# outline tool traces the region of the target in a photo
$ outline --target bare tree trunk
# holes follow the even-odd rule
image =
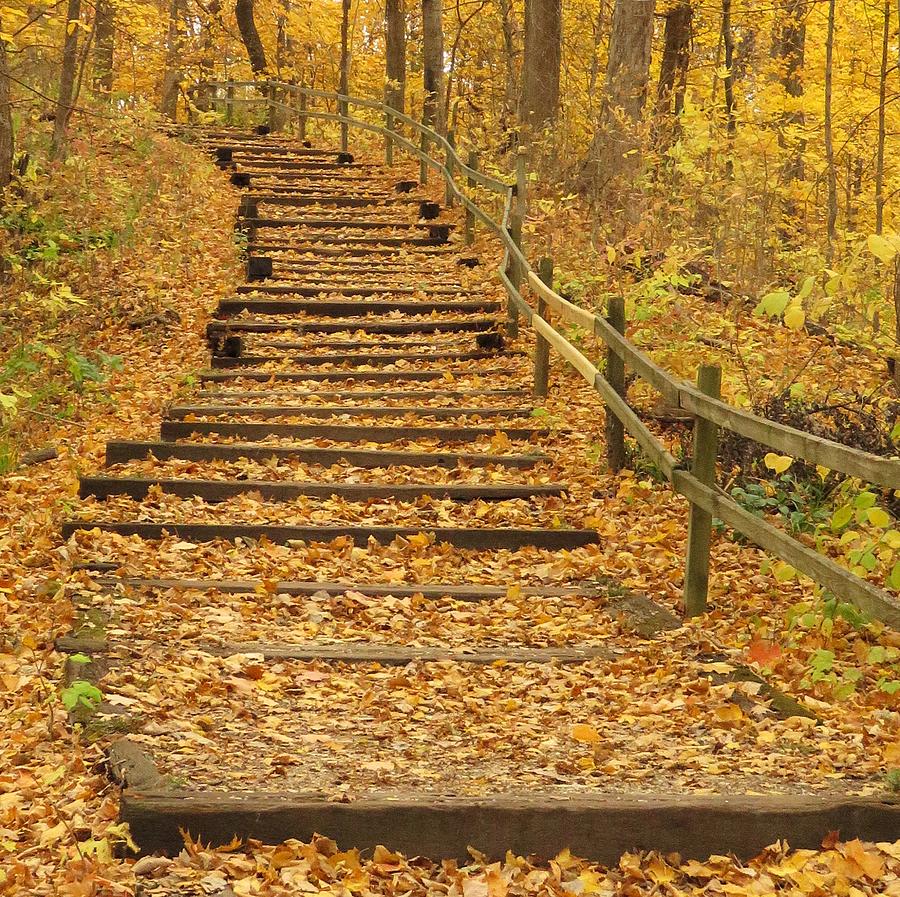
[[[349,35],[349,24],[351,0],[342,0],[341,49],[339,80],[339,93],[345,96],[349,95],[349,80],[350,58]],[[343,152],[347,152],[349,137],[349,124],[345,121],[341,121],[341,148]],[[346,117],[349,112],[347,101],[343,100],[339,102],[340,113]]]
[[[444,61],[442,15],[442,0],[422,0],[423,44],[423,84],[424,88],[423,111],[423,122],[443,134],[446,127],[444,116]]]
[[[556,119],[559,103],[562,25],[562,0],[525,0],[525,32],[520,121],[530,133],[537,133]]]
[[[406,17],[404,0],[386,0],[385,11],[385,61],[386,71],[385,104],[401,112],[405,111],[406,69]]]
[[[890,0],[884,0],[883,15],[882,50],[880,72],[879,89],[878,130],[876,167],[875,177],[876,233],[881,234],[883,230],[885,201],[884,192],[884,167],[886,128],[886,88],[888,64],[888,53],[890,34]]]
[[[689,0],[682,0],[678,4],[670,9],[666,14],[664,46],[657,89],[657,109],[660,114],[673,114],[677,118],[683,110],[687,77],[690,60],[690,47],[693,11]],[[674,95],[674,109],[672,102]]]
[[[804,93],[802,74],[805,58],[806,25],[805,20],[808,0],[787,0],[773,44],[773,54],[781,63],[780,81],[786,94],[793,99],[799,99]],[[786,147],[792,142],[790,154],[782,167],[786,183],[804,178],[804,154],[806,142],[801,136],[795,136],[784,133],[791,127],[801,129],[805,121],[804,111],[799,108],[793,108],[780,115],[782,129],[779,138],[780,145]]]
[[[724,65],[726,72],[723,79],[726,115],[726,126],[728,138],[728,147],[725,166],[725,171],[728,178],[733,178],[734,152],[734,145],[737,127],[736,122],[736,108],[734,92],[734,41],[731,26],[731,0],[722,0],[722,17],[721,24],[724,53]]]
[[[177,104],[181,79],[181,72],[179,68],[181,44],[181,30],[179,26],[182,13],[181,0],[171,0],[169,7],[169,14],[166,47],[166,70],[164,75],[161,89],[160,112],[170,119],[175,120],[177,113]]]
[[[824,97],[824,143],[828,192],[827,233],[828,244],[827,251],[827,260],[830,265],[833,260],[838,209],[837,192],[837,185],[833,141],[832,108],[833,78],[833,55],[835,24],[835,8],[836,0],[829,0],[826,46]]]
[[[81,0],[68,0],[64,45],[57,103],[51,147],[51,154],[54,159],[60,159],[64,153],[66,132],[72,109],[77,60],[78,25],[81,14]]]
[[[504,46],[504,96],[503,111],[500,121],[501,130],[505,132],[509,130],[519,104],[518,89],[517,61],[520,53],[517,43],[518,28],[511,0],[498,0]]]
[[[585,165],[585,176],[598,190],[618,177],[629,180],[638,172],[641,165],[639,127],[648,94],[655,0],[616,0],[612,22],[605,84],[598,124]]]
[[[255,23],[254,12],[254,0],[236,0],[235,7],[235,14],[239,31],[247,53],[254,75],[259,75],[267,70],[265,51]]]
[[[6,45],[4,41],[0,40],[0,207],[2,207],[5,190],[11,181],[14,150],[14,136],[11,99],[11,87],[8,72]],[[2,23],[0,23],[0,30],[2,30]]]
[[[111,93],[113,86],[114,42],[114,10],[109,0],[98,0],[95,10],[94,38],[95,42],[93,58],[92,86],[93,92],[98,97],[107,96]]]
[[[209,111],[211,103],[211,90],[205,83],[212,79],[215,63],[215,44],[213,27],[214,23],[218,18],[221,10],[220,0],[212,0],[205,8],[207,15],[205,19],[201,24],[202,32],[202,40],[199,65],[201,85],[197,95],[196,105],[202,111]]]

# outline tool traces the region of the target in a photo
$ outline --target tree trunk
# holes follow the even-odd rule
[[[832,110],[833,76],[833,55],[835,24],[835,0],[829,0],[826,46],[824,97],[824,145],[826,161],[826,171],[828,190],[827,235],[828,244],[827,251],[827,261],[830,266],[833,259],[838,209],[837,200],[837,185],[833,141]]]
[[[95,42],[93,60],[92,87],[94,94],[99,97],[108,97],[113,88],[114,38],[114,10],[109,0],[98,0],[95,11]]]
[[[616,0],[612,22],[605,84],[598,123],[585,166],[585,175],[597,190],[619,177],[630,180],[639,171],[641,163],[639,126],[648,95],[655,0]]]
[[[734,91],[734,41],[731,26],[731,0],[722,0],[722,18],[721,22],[722,40],[724,51],[724,65],[726,73],[723,79],[723,85],[725,98],[726,124],[728,143],[725,166],[725,173],[728,178],[733,178],[734,154],[734,145],[737,127],[736,122],[736,107]]]
[[[798,101],[804,94],[802,75],[805,58],[806,27],[805,22],[807,0],[786,0],[783,14],[773,44],[773,55],[781,62],[780,81],[787,96]],[[778,141],[782,147],[791,147],[789,155],[783,166],[783,174],[786,182],[804,179],[804,154],[806,143],[802,136],[796,136],[786,132],[792,129],[801,130],[805,122],[804,112],[798,102],[780,116],[782,129]]]
[[[505,132],[509,130],[519,104],[518,89],[517,61],[519,57],[519,49],[517,45],[518,28],[511,0],[498,0],[504,47],[504,70],[505,74],[503,111],[500,121],[501,130]]]
[[[221,9],[220,0],[212,0],[209,4],[205,6],[206,18],[201,22],[202,34],[201,50],[199,61],[199,71],[201,84],[196,96],[196,104],[199,110],[205,112],[210,110],[212,93],[206,82],[212,80],[215,64],[215,43],[213,27],[214,23],[219,17]]]
[[[406,67],[406,17],[404,0],[386,0],[385,11],[385,65],[386,69],[385,104],[401,112],[405,111]]]
[[[670,9],[666,14],[664,46],[657,89],[657,111],[663,115],[673,114],[677,118],[683,110],[690,56],[690,47],[693,11],[689,0],[683,0]]]
[[[446,125],[444,118],[444,65],[442,11],[442,0],[422,0],[423,54],[423,85],[424,89],[423,108],[423,122],[443,135]]]
[[[11,87],[8,72],[6,45],[4,41],[0,40],[0,208],[3,204],[3,195],[11,180],[14,149],[14,136],[11,99]],[[2,23],[0,23],[0,31],[2,31]]]
[[[882,49],[879,86],[878,132],[875,181],[876,233],[881,234],[883,230],[885,197],[884,196],[884,167],[886,128],[886,88],[888,64],[888,53],[890,34],[890,0],[884,0],[883,16]]]
[[[267,68],[265,51],[255,23],[254,14],[254,0],[236,0],[235,7],[235,14],[239,31],[247,53],[254,75],[259,75],[265,72]]]
[[[556,119],[559,103],[562,24],[562,0],[525,0],[525,33],[520,120],[526,131],[537,133]]]
[[[72,109],[77,60],[77,48],[81,7],[81,0],[68,0],[64,45],[58,95],[51,146],[51,154],[54,159],[60,159],[64,153],[66,132]]]
[[[166,70],[164,75],[161,89],[160,112],[171,120],[176,120],[179,89],[182,75],[179,68],[181,44],[181,31],[179,27],[182,11],[181,0],[171,0],[169,7],[169,12],[166,48]]]

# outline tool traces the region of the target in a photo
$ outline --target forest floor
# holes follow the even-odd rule
[[[129,515],[140,503],[130,499],[77,503],[78,475],[99,469],[107,440],[148,438],[167,404],[193,393],[192,374],[208,361],[204,327],[215,302],[240,281],[238,252],[231,226],[238,195],[199,151],[146,133],[142,151],[108,135],[82,154],[84,180],[107,185],[112,167],[125,184],[158,177],[154,193],[134,216],[129,237],[71,279],[75,294],[90,302],[34,324],[28,340],[57,346],[61,332],[77,342],[79,359],[119,358],[64,416],[37,406],[28,441],[60,448],[53,460],[16,467],[4,478],[0,512],[6,524],[0,542],[0,893],[85,895],[143,893],[274,894],[307,891],[502,897],[508,893],[632,894],[900,893],[900,844],[827,841],[818,852],[775,845],[749,863],[715,855],[705,862],[652,854],[626,855],[610,869],[563,854],[543,865],[510,856],[498,864],[474,854],[471,865],[404,858],[384,848],[363,859],[323,837],[308,845],[202,847],[191,842],[176,862],[118,859],[129,834],[117,823],[118,795],[103,767],[108,738],[86,739],[70,726],[59,696],[63,659],[54,642],[72,628],[74,600],[102,608],[129,639],[129,673],[104,683],[105,698],[152,721],[145,735],[178,773],[215,790],[225,778],[255,788],[279,776],[279,786],[300,790],[322,781],[344,800],[376,785],[475,794],[507,785],[550,792],[669,789],[708,794],[739,784],[742,790],[889,795],[900,760],[900,713],[886,683],[899,679],[900,635],[875,624],[825,616],[809,582],[783,578],[764,554],[720,532],[714,539],[711,613],[648,638],[632,630],[627,617],[563,594],[535,601],[524,589],[594,579],[599,571],[678,618],[688,506],[644,468],[613,475],[603,472],[603,413],[597,398],[557,366],[539,420],[552,431],[554,465],[527,476],[565,481],[571,500],[542,503],[540,525],[596,529],[599,543],[567,551],[467,552],[412,542],[357,549],[341,541],[305,554],[269,544],[239,554],[218,543],[202,549],[175,536],[160,540],[151,551],[136,537],[94,532],[59,538],[63,519]],[[410,665],[399,672],[295,660],[261,665],[251,650],[221,658],[208,646],[276,640],[378,641],[407,646],[560,648],[574,644],[614,650],[577,666],[489,665],[473,684],[460,663]],[[503,596],[479,604],[414,597],[382,601],[355,594],[278,603],[276,580],[336,578],[348,569],[370,581],[489,583],[506,588]],[[150,589],[138,603],[127,593],[103,593],[73,564],[114,559],[122,576],[230,574],[261,580],[257,598]],[[839,347],[748,319],[747,327],[760,327],[760,372],[790,354],[815,358],[805,369],[811,386],[842,379],[849,358]],[[725,681],[737,667],[749,667],[810,710],[810,717],[781,717],[757,684]],[[402,510],[373,506],[366,513],[380,522],[440,525],[449,511],[438,501]],[[149,503],[155,519],[205,519],[201,504],[157,495]],[[355,506],[310,502],[291,509],[297,520],[358,519]],[[472,525],[516,526],[521,508],[471,507]],[[264,504],[246,496],[217,509],[217,519],[267,519]],[[216,473],[304,479],[297,467],[241,464]],[[877,362],[863,362],[857,376],[874,389],[880,380]],[[366,740],[352,737],[374,714],[385,731]],[[495,435],[473,448],[511,454],[511,446]],[[478,386],[478,375],[462,370],[447,383]],[[480,288],[500,294],[484,263]],[[497,253],[483,238],[476,248],[485,263]],[[683,432],[656,424],[674,447]],[[163,472],[175,477],[190,472],[169,461]],[[390,745],[412,744],[401,763]],[[242,721],[238,704],[266,724]],[[131,462],[117,472],[141,473],[143,462]],[[423,741],[423,721],[435,727]]]

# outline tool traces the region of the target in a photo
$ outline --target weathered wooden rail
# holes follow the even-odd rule
[[[891,490],[900,490],[900,459],[872,455],[758,416],[723,402],[718,394],[718,372],[702,368],[696,387],[661,368],[623,336],[624,317],[620,303],[612,302],[608,319],[567,300],[552,289],[552,265],[545,261],[539,274],[532,268],[521,247],[527,197],[526,155],[519,151],[515,183],[508,183],[478,170],[476,153],[464,163],[452,140],[380,101],[305,88],[284,82],[211,82],[207,84],[209,100],[223,109],[229,122],[237,104],[266,106],[270,127],[294,117],[304,134],[307,118],[342,124],[342,151],[346,153],[346,130],[352,126],[384,137],[386,162],[392,163],[394,147],[404,150],[420,161],[420,180],[425,182],[429,168],[445,178],[447,202],[459,201],[466,213],[465,239],[470,244],[478,221],[501,241],[505,252],[499,275],[508,295],[508,331],[515,336],[521,319],[536,332],[535,395],[546,395],[550,348],[580,375],[603,398],[610,420],[608,453],[613,468],[622,465],[624,432],[630,435],[673,487],[691,503],[684,597],[686,614],[694,616],[706,610],[711,526],[714,516],[769,553],[779,557],[838,598],[852,603],[868,615],[900,629],[900,600],[738,505],[715,486],[714,472],[718,430],[724,428],[776,451]],[[624,366],[646,381],[669,403],[695,417],[694,455],[690,471],[679,464],[629,405],[624,394]],[[553,325],[552,319],[583,328],[601,340],[608,350],[606,375]],[[497,196],[503,205],[498,222],[480,206],[478,190]],[[351,108],[378,115],[379,121],[370,121],[346,111]],[[310,101],[331,104],[339,111],[311,108]],[[524,297],[525,286],[535,302],[534,307]],[[434,158],[433,151],[442,152],[443,159]]]

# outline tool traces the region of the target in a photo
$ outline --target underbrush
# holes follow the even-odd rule
[[[19,132],[18,174],[0,211],[0,474],[13,468],[24,453],[49,441],[56,423],[79,420],[87,404],[108,401],[104,385],[122,369],[122,359],[105,344],[103,328],[113,326],[138,328],[163,316],[176,323],[179,318],[172,308],[173,291],[182,283],[191,259],[183,250],[190,241],[190,221],[182,214],[193,201],[198,182],[213,169],[190,149],[155,132],[153,119],[106,117],[74,122],[68,155],[63,163],[50,163],[47,150],[50,123],[23,122]]]

